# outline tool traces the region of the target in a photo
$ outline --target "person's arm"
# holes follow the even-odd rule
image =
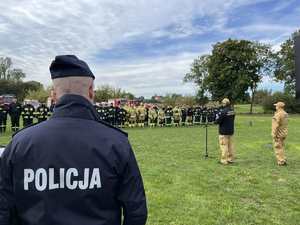
[[[227,110],[223,110],[218,114],[217,113],[215,122],[216,124],[220,124],[226,115],[227,114]]]
[[[13,219],[11,213],[14,206],[13,194],[12,181],[11,174],[12,172],[10,158],[11,145],[8,145],[5,150],[3,154],[0,158],[0,225],[11,225],[11,223]]]
[[[118,195],[118,199],[121,203],[123,210],[123,217],[124,215],[123,225],[145,225],[147,220],[147,209],[145,192],[141,175],[133,152],[129,143],[128,144],[129,152],[129,156],[124,167],[121,179],[119,192]]]
[[[276,137],[278,132],[278,128],[280,123],[280,117],[277,115],[275,115],[272,119],[272,137]]]

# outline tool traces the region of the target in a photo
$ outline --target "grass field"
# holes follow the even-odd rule
[[[248,114],[250,111],[250,104],[238,104],[240,105],[235,105],[235,109],[236,113],[241,114]],[[259,105],[254,105],[253,108],[253,113],[256,114],[260,114],[264,113],[263,107]]]
[[[222,166],[217,163],[219,156],[217,133],[217,127],[209,127],[209,158],[204,160],[204,129],[199,127],[181,128],[128,129],[130,140],[137,156],[144,180],[148,200],[149,214],[148,225],[254,225],[258,224],[271,225],[300,225],[300,128],[300,116],[291,116],[289,120],[289,135],[286,147],[286,153],[289,165],[285,167],[277,167],[273,153],[270,134],[271,116],[267,115],[250,117],[245,115],[237,115],[235,141],[237,156],[237,163],[229,166]],[[6,144],[10,139],[8,135],[0,138],[0,144]],[[249,126],[251,120],[254,126]]]

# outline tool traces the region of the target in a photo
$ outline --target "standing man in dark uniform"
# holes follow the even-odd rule
[[[38,123],[45,121],[46,121],[50,113],[50,109],[47,107],[45,103],[43,103],[37,108],[36,112],[36,116],[38,120]]]
[[[14,98],[12,102],[9,106],[9,113],[11,120],[11,130],[14,132],[18,131],[20,127],[20,118],[22,110],[22,108],[21,104],[18,103],[16,98]]]
[[[166,126],[170,126],[172,125],[173,111],[173,110],[171,106],[168,106],[165,112],[165,119],[166,123],[165,121]]]
[[[182,106],[184,107],[181,107],[181,125],[184,126],[185,126],[186,122],[187,114],[187,110],[186,106]]]
[[[111,103],[107,110],[108,110],[108,120],[109,124],[113,125],[114,126],[115,124],[116,112],[115,108],[112,103]]]
[[[127,112],[125,108],[123,106],[120,108],[120,112],[119,112],[121,124],[120,124],[122,128],[125,127],[126,119]]]
[[[6,129],[7,121],[8,108],[6,104],[3,103],[5,102],[0,102],[0,133],[5,133]]]
[[[35,116],[35,110],[34,106],[28,103],[23,106],[21,114],[23,119],[23,126],[25,127],[29,126],[33,124],[34,114]]]
[[[186,118],[187,125],[191,126],[192,124],[193,126],[193,109],[190,105],[187,110],[187,120]]]
[[[229,163],[233,163],[234,161],[234,148],[233,144],[234,126],[235,113],[230,105],[230,102],[228,98],[223,98],[222,103],[223,109],[221,110],[219,115],[217,116],[216,121],[219,125],[219,142],[221,153],[221,158],[220,163],[224,165],[226,165]]]
[[[121,109],[119,105],[118,104],[115,108],[115,126],[120,128],[121,126],[121,120],[122,122],[121,113]]]
[[[194,124],[196,125],[200,125],[201,121],[202,109],[200,106],[201,105],[198,105],[194,107],[194,113],[193,111],[194,117]]]
[[[80,60],[75,56],[69,55],[65,56],[57,56],[50,67],[55,94],[57,101],[53,115],[49,120],[24,129],[17,133],[6,148],[1,159],[0,178],[0,225],[10,225],[10,219],[17,219],[19,224],[34,225],[120,225],[122,220],[124,225],[145,225],[147,217],[146,199],[141,175],[132,149],[129,143],[126,133],[100,121],[92,103],[94,94],[93,87],[94,76],[86,63]],[[16,214],[12,216],[11,212],[15,210]]]

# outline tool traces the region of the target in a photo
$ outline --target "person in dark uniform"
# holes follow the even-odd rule
[[[107,121],[107,108],[106,110],[105,106],[101,105],[99,109],[98,110],[99,115],[101,120],[103,121]]]
[[[1,158],[0,179],[0,225],[10,225],[10,219],[15,219],[19,224],[34,225],[120,225],[122,220],[124,225],[145,225],[147,218],[146,198],[142,179],[134,153],[129,143],[126,133],[103,122],[99,119],[92,103],[94,93],[93,88],[94,76],[86,63],[71,55],[57,56],[50,66],[50,70],[57,101],[53,115],[46,121],[26,128],[18,132],[6,148]],[[16,215],[10,214],[14,210]]]
[[[223,108],[220,112],[216,119],[216,123],[220,124],[219,125],[219,142],[221,153],[221,158],[220,163],[224,165],[235,162],[234,161],[234,150],[233,141],[234,127],[235,113],[230,105],[230,103],[229,99],[225,98],[222,100],[222,104]]]
[[[18,131],[20,127],[20,118],[22,110],[22,108],[21,104],[18,103],[16,98],[14,98],[12,102],[9,106],[9,113],[11,120],[11,130],[14,132]]]
[[[201,122],[202,108],[198,105],[194,107],[194,112],[193,110],[194,118],[194,123],[195,125],[199,125]]]
[[[185,126],[186,122],[187,114],[187,110],[186,106],[182,106],[184,107],[181,107],[181,125],[184,126]]]
[[[94,104],[94,107],[97,113],[98,113],[98,117],[101,118],[101,106],[100,106],[96,104]]]
[[[119,114],[120,118],[120,123],[121,121],[120,125],[122,128],[125,127],[126,121],[127,117],[126,119],[127,113],[127,112],[125,108],[123,107],[121,107],[120,110]]]
[[[121,112],[121,108],[117,105],[115,108],[115,124],[113,124],[117,127],[121,127],[121,120],[122,120],[120,112]]]
[[[5,133],[6,131],[7,119],[8,109],[7,105],[2,102],[1,104],[0,102],[0,133]]]
[[[170,126],[172,125],[173,111],[172,107],[170,106],[168,106],[165,112],[165,122],[166,126]]]
[[[50,113],[50,109],[47,107],[45,103],[43,103],[37,108],[36,113],[36,118],[38,119],[38,123],[42,122],[47,120]]]
[[[193,108],[192,107],[188,107],[187,110],[187,120],[186,118],[187,125],[191,126],[192,124],[193,126]]]
[[[52,114],[54,110],[55,106],[55,102],[53,101],[51,101],[51,104],[49,108],[50,112],[50,114]]]
[[[203,106],[201,112],[201,122],[199,123],[203,124],[206,124],[208,121],[208,111],[206,106]]]
[[[108,116],[108,120],[109,124],[114,125],[115,125],[116,111],[116,110],[112,103],[111,103],[109,107],[107,109]]]
[[[23,121],[23,125],[24,127],[29,126],[33,124],[33,120],[35,115],[35,110],[34,106],[28,103],[26,104],[22,107],[22,111],[21,113]]]

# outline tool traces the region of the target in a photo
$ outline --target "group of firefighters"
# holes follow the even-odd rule
[[[10,117],[11,125],[11,129],[14,133],[20,129],[20,119],[22,118],[24,128],[33,124],[35,119],[39,122],[41,122],[47,120],[50,115],[50,108],[48,107],[44,104],[42,104],[36,108],[32,105],[28,103],[21,105],[21,104],[17,102],[17,99],[13,99],[13,100],[10,104],[6,104],[2,102],[0,102],[0,133],[2,133],[6,132],[7,128],[8,115]]]
[[[191,107],[189,106],[174,106],[176,107],[169,106],[147,105],[140,103],[140,105],[126,105],[122,107],[118,106],[115,107],[112,105],[108,107],[102,106],[95,106],[101,120],[118,127],[142,127],[147,126],[151,127],[176,126],[186,126],[197,125],[214,122],[219,112],[219,107],[215,107],[201,106],[199,105]]]
[[[143,127],[147,126],[152,127],[177,126],[186,126],[197,125],[214,122],[220,110],[219,105],[210,105],[202,106],[198,105],[194,106],[174,106],[176,107],[141,103],[137,105],[133,104],[127,104],[123,106],[105,105],[94,105],[96,111],[100,119],[114,126],[123,128],[128,127]],[[47,120],[52,113],[52,107],[47,107],[46,104],[42,104],[36,108],[32,105],[28,103],[22,105],[16,101],[18,100],[14,98],[11,104],[5,104],[0,102],[0,133],[6,132],[7,126],[8,114],[11,120],[11,129],[14,133],[20,129],[20,120],[22,119],[24,127],[32,125],[35,121],[40,122]]]

